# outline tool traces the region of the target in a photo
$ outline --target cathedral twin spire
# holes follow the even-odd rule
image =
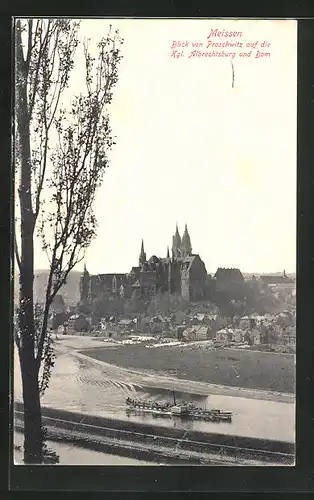
[[[182,239],[182,247],[185,251],[186,255],[191,255],[192,253],[192,249],[190,237],[189,232],[188,234],[187,224],[185,224],[185,230]]]
[[[187,224],[185,224],[185,229],[182,238],[182,240],[179,231],[177,223],[176,225],[176,231],[174,237],[173,235],[172,254],[173,258],[184,258],[192,254],[192,249],[190,236],[188,231]],[[146,262],[146,254],[144,250],[144,243],[142,238],[140,255],[139,256],[139,264],[141,268]],[[167,259],[170,259],[169,247],[167,247]]]
[[[173,235],[172,254],[175,259],[176,258],[181,257],[181,237],[178,229],[178,225],[176,223],[176,231],[174,237]]]
[[[192,254],[192,249],[191,242],[187,227],[187,224],[185,224],[185,230],[181,240],[180,234],[178,229],[178,225],[176,225],[176,231],[174,236],[173,237],[172,253],[174,258],[178,258],[182,257],[184,258],[187,256]]]

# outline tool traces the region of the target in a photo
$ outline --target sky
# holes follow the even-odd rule
[[[220,267],[238,267],[244,272],[296,272],[296,189],[297,99],[297,22],[292,20],[273,21],[235,20],[89,19],[81,22],[80,39],[91,38],[91,47],[107,33],[110,23],[124,39],[118,83],[109,110],[116,145],[110,155],[110,165],[96,199],[95,212],[98,222],[97,236],[86,253],[85,260],[87,268],[92,274],[129,272],[132,266],[137,265],[142,237],[147,255],[165,256],[177,223],[181,233],[187,223],[194,253],[200,254],[210,274]],[[212,43],[240,41],[244,48],[206,48],[208,36],[212,29],[243,32],[239,37],[209,37]],[[77,94],[82,90],[84,62],[79,49],[70,83],[70,93]],[[235,77],[233,89],[231,57],[188,57],[191,50],[236,52],[233,63]],[[270,53],[270,57],[254,57],[257,49],[252,49],[251,57],[239,57],[240,52],[249,52],[245,44],[267,41],[272,45],[258,50]],[[189,42],[182,57],[171,57],[173,41]],[[47,268],[47,259],[36,242],[35,265],[37,269]],[[191,41],[203,42],[204,49],[192,49]],[[83,269],[83,261],[76,269]]]

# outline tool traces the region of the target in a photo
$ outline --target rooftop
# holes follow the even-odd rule
[[[233,279],[242,281],[245,279],[244,278],[240,270],[241,269],[233,268],[224,268],[220,267],[222,268],[218,268],[214,276],[215,276],[216,279]]]

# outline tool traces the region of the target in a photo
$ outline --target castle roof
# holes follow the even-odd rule
[[[189,264],[188,269],[189,271],[196,257],[196,255],[192,255],[194,256],[188,256],[183,259],[183,264]]]
[[[265,275],[260,277],[264,284],[275,284],[292,283],[293,281],[293,279],[284,274],[285,275]]]
[[[155,255],[151,256],[148,262],[151,264],[158,264],[160,263],[160,259],[156,256]]]
[[[141,268],[137,266],[133,266],[131,269],[130,274],[137,274],[140,270]]]
[[[240,270],[236,268],[218,268],[215,274],[215,278],[219,280],[231,280],[242,281],[245,279],[244,278]]]
[[[184,258],[183,259],[184,262],[193,262],[196,257],[198,257],[198,255],[197,254],[194,254],[187,256]]]
[[[193,254],[185,257],[179,257],[175,258],[175,261],[183,263],[184,262],[194,262],[192,261],[196,258],[194,257],[199,257],[199,255],[197,254]]]

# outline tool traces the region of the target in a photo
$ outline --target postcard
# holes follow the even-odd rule
[[[97,465],[294,466],[295,457],[296,242],[297,60],[297,21],[233,19],[15,18],[14,162],[15,166],[14,413],[14,464]]]

